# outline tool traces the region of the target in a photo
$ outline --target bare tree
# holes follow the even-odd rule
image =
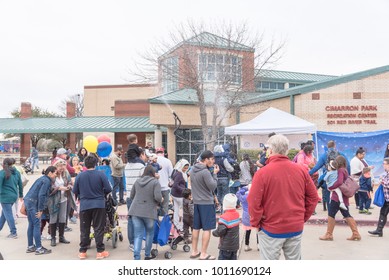
[[[46,118],[61,117],[57,114],[52,112],[50,112],[46,109],[43,109],[39,107],[34,106],[32,109],[32,117],[37,118]],[[32,133],[30,137],[31,139],[31,143],[33,147],[37,147],[38,141],[41,139],[50,139],[56,136],[54,135],[56,134],[46,133]],[[11,115],[15,118],[20,118],[21,114],[21,111],[18,107],[11,112]],[[16,135],[14,134],[6,134],[6,138],[12,137]]]
[[[82,117],[84,112],[84,95],[82,94],[73,94],[75,95],[70,95],[66,97],[66,98],[62,100],[59,106],[59,109],[62,114],[62,115],[66,117],[66,108],[67,102],[74,102],[76,105],[76,117]]]
[[[195,91],[197,99],[193,101],[199,108],[203,141],[211,149],[216,142],[219,129],[227,118],[239,110],[246,99],[253,95],[256,95],[254,82],[260,73],[260,69],[271,68],[281,58],[284,42],[277,42],[273,39],[266,45],[264,34],[253,34],[245,23],[237,25],[222,23],[208,27],[203,24],[195,24],[192,20],[178,26],[170,35],[167,43],[163,41],[158,42],[146,52],[141,55],[142,59],[135,64],[134,68],[130,70],[132,75],[137,78],[137,82],[153,82],[157,81],[160,86],[160,93],[166,93],[181,89],[191,89]],[[212,108],[212,123],[208,124],[207,107]]]
[[[70,95],[66,98],[62,100],[59,106],[59,109],[66,118],[66,110],[67,102],[74,102],[76,105],[76,117],[82,117],[84,113],[84,95],[82,94],[73,94],[75,95]],[[81,133],[76,133],[76,137],[77,147],[81,147],[81,142],[83,138],[83,134]],[[67,138],[63,136],[58,136],[56,140],[62,144],[64,148],[67,142]]]

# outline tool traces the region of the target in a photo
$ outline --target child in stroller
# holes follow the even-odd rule
[[[32,163],[32,158],[30,157],[29,156],[23,164],[22,163],[22,167],[27,175],[29,173],[33,174],[32,165],[31,167]]]
[[[117,248],[117,240],[123,241],[123,235],[121,229],[119,225],[119,217],[117,211],[117,205],[113,199],[112,194],[113,193],[109,193],[106,197],[105,199],[106,217],[106,221],[104,229],[104,237],[107,241],[111,240],[113,248]],[[94,233],[89,234],[91,241],[94,237]]]

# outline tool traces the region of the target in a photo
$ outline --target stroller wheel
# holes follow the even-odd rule
[[[165,252],[165,258],[167,259],[171,259],[172,257],[172,253],[170,252]]]
[[[121,232],[117,235],[119,236],[119,239],[122,243],[123,239],[123,234]]]
[[[158,250],[156,249],[152,249],[151,251],[151,255],[154,257],[158,256]]]
[[[184,252],[189,252],[190,250],[190,246],[188,245],[184,245],[183,248]]]
[[[113,248],[116,248],[117,246],[118,234],[116,229],[115,228],[112,232],[112,244]]]
[[[172,250],[176,250],[177,248],[177,244],[173,243],[171,245]]]

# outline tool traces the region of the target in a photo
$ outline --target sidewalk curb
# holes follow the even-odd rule
[[[310,218],[306,223],[306,224],[313,225],[323,225],[327,224],[327,218]],[[369,220],[355,219],[356,222],[358,226],[377,226],[377,221],[375,220]],[[342,225],[347,226],[347,222],[343,219],[336,219],[336,224],[338,225]]]

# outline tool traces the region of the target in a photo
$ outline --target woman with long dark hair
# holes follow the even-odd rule
[[[340,207],[340,203],[339,198],[337,194],[334,190],[344,183],[348,177],[348,172],[346,168],[347,164],[346,159],[342,156],[338,156],[335,158],[338,174],[338,178],[336,182],[332,186],[328,188],[331,192],[331,200],[329,205],[328,214],[328,220],[327,231],[324,236],[320,237],[319,240],[332,241],[333,239],[333,233],[335,225],[335,217],[339,209],[341,213],[352,231],[352,236],[346,239],[352,241],[358,241],[362,239],[358,231],[357,225],[354,219],[349,212],[349,198],[342,194],[344,204],[348,208],[345,210]]]
[[[161,186],[158,180],[155,176],[155,170],[152,165],[147,165],[142,176],[142,177],[136,180],[133,187],[132,186],[130,197],[132,201],[129,211],[129,215],[131,215],[134,229],[134,260],[140,260],[140,254],[142,247],[142,242],[144,234],[146,231],[145,260],[149,260],[155,257],[151,255],[151,250],[153,239],[155,221],[158,217],[157,214],[157,210],[162,200]]]
[[[23,187],[20,173],[17,171],[13,165],[14,161],[10,158],[5,158],[3,162],[3,170],[0,171],[0,201],[2,208],[2,212],[0,218],[0,231],[1,231],[6,221],[10,229],[10,234],[6,237],[11,238],[17,238],[17,231],[14,218],[12,211],[12,207],[19,197],[21,201],[23,197]]]
[[[43,211],[47,206],[48,199],[51,187],[55,180],[57,168],[53,166],[49,166],[45,171],[44,169],[44,175],[35,181],[28,192],[24,198],[24,201],[27,213],[28,223],[28,228],[27,232],[28,244],[27,253],[31,253],[35,252],[36,255],[48,254],[51,253],[51,250],[47,249],[42,246],[41,239],[41,233],[40,228],[41,224],[40,219]]]

